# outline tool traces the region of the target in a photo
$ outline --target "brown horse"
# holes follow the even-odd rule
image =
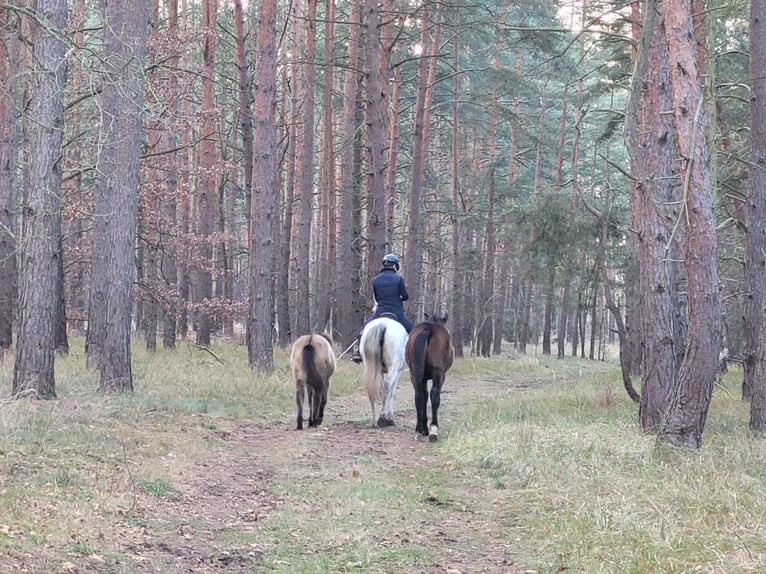
[[[438,409],[440,405],[440,396],[446,373],[452,365],[454,353],[449,332],[445,326],[447,316],[426,316],[426,320],[413,327],[406,346],[405,354],[415,392],[415,403],[417,415],[416,432],[428,437],[431,442],[438,441]],[[428,385],[430,379],[432,383],[430,393],[432,417],[431,426],[428,426],[427,405],[429,396]]]
[[[296,386],[297,420],[297,430],[303,430],[303,408],[304,396],[307,396],[309,404],[309,427],[317,427],[322,423],[324,410],[327,401],[330,378],[336,369],[336,357],[330,341],[326,335],[313,333],[299,337],[293,344],[290,361],[291,369]]]

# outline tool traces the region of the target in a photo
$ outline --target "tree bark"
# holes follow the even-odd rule
[[[21,295],[19,329],[12,388],[13,397],[56,398],[54,366],[55,324],[57,317],[58,280],[60,251],[61,213],[62,147],[64,132],[64,100],[67,69],[65,54],[66,46],[60,37],[65,33],[68,17],[66,0],[36,0],[33,8],[36,18],[33,23],[33,57],[34,65],[25,120],[25,133],[29,154],[25,178],[27,182],[23,208],[22,253],[20,288]]]
[[[178,207],[177,195],[179,187],[177,173],[178,160],[175,151],[178,139],[177,133],[172,126],[166,126],[162,139],[163,161],[167,175],[164,192],[161,198],[159,241],[164,253],[160,265],[162,277],[164,281],[163,298],[163,349],[175,349],[179,300],[178,287],[178,225],[176,212]],[[176,117],[178,113],[179,87],[175,74],[169,73],[166,78],[168,100],[166,104],[172,116]],[[168,16],[168,36],[175,47],[178,40],[178,0],[167,0]],[[177,67],[180,59],[176,49],[170,59],[171,67]]]
[[[249,253],[249,305],[247,329],[247,342],[250,369],[270,373],[273,369],[273,338],[272,263],[273,259],[272,224],[277,182],[276,139],[276,97],[277,33],[276,26],[277,0],[262,0],[260,4],[256,49],[259,56],[256,63],[256,73],[259,80],[256,85],[254,110],[255,122],[254,139],[253,196],[250,218]]]
[[[253,118],[252,109],[253,97],[251,85],[249,79],[247,55],[247,36],[245,29],[242,0],[234,0],[234,16],[236,47],[236,58],[238,87],[239,125],[242,142],[242,156],[244,176],[245,200],[245,213],[249,219],[253,180]]]
[[[384,255],[390,246],[390,231],[387,227],[385,204],[386,194],[385,186],[386,168],[386,154],[384,97],[380,72],[380,10],[377,0],[365,0],[364,7],[365,45],[365,54],[364,67],[366,75],[365,86],[365,130],[368,148],[367,165],[368,210],[367,231],[368,242],[367,257],[367,277],[372,277],[377,273]],[[368,302],[372,302],[371,282],[367,281]]]
[[[319,264],[316,271],[314,280],[320,295],[318,305],[321,314],[319,318],[322,330],[333,332],[340,297],[337,286],[338,247],[337,242],[337,210],[338,200],[335,161],[336,146],[332,104],[335,87],[334,62],[335,30],[334,24],[335,16],[335,0],[326,0],[325,5],[326,13],[324,55],[324,81],[322,105],[322,129],[321,156],[320,215],[321,219],[319,228],[322,232],[320,246]]]
[[[212,240],[213,227],[216,220],[217,176],[216,128],[215,79],[217,17],[217,0],[204,0],[202,8],[202,26],[204,37],[203,52],[201,117],[199,160],[199,170],[197,230],[198,242],[195,265],[194,298],[196,322],[196,344],[205,347],[210,345],[214,318],[209,306],[213,299],[212,284]]]
[[[139,176],[139,159],[142,135],[142,116],[144,100],[144,70],[146,50],[148,6],[146,0],[123,1],[119,0],[106,0],[105,5],[105,50],[110,63],[109,73],[118,88],[117,103],[118,109],[115,150],[119,159],[116,168],[111,209],[109,241],[111,246],[107,268],[107,315],[103,355],[100,366],[100,392],[133,391],[130,336],[135,272],[134,266]]]
[[[17,272],[15,239],[16,235],[16,219],[15,215],[16,195],[14,180],[16,169],[17,145],[14,112],[17,90],[17,72],[20,68],[16,23],[15,17],[10,10],[1,10],[0,15],[0,84],[5,87],[6,93],[0,100],[0,360],[6,350],[12,348],[13,322],[15,314]]]
[[[358,271],[361,267],[358,215],[359,192],[358,153],[361,146],[358,119],[360,93],[359,58],[361,6],[357,1],[351,4],[350,20],[348,26],[348,66],[344,73],[343,90],[343,104],[341,138],[339,218],[339,260],[346,264],[338,266],[338,285],[339,293],[351,295],[341,297],[339,302],[342,339],[344,348],[349,347],[357,337],[360,326],[364,319],[364,300],[362,296],[362,285]]]
[[[685,240],[684,252],[687,269],[688,301],[688,334],[684,356],[668,410],[663,420],[659,440],[671,444],[699,449],[705,424],[713,386],[718,369],[721,346],[721,303],[717,266],[717,239],[705,124],[703,85],[698,63],[690,0],[668,0],[662,5],[665,11],[669,67],[672,86],[673,116],[681,162],[681,172],[685,202],[684,213],[688,227]]]
[[[296,264],[296,335],[309,334],[311,327],[311,312],[314,308],[310,286],[310,261],[313,213],[314,169],[314,133],[316,57],[316,20],[317,0],[307,0],[307,11],[305,15],[306,41],[303,86],[303,126],[298,165],[297,186],[298,190],[299,208],[294,257]]]
[[[745,240],[745,331],[746,349],[743,394],[751,395],[750,429],[758,434],[766,432],[766,330],[763,326],[766,315],[764,296],[764,286],[766,282],[766,77],[763,72],[766,61],[766,0],[752,0],[750,20],[750,76],[751,81],[750,126],[749,186],[747,198],[747,224]]]
[[[676,382],[675,348],[676,341],[673,328],[673,291],[675,284],[673,264],[664,264],[670,244],[679,240],[667,220],[671,214],[668,206],[673,196],[671,185],[677,176],[672,154],[675,136],[671,118],[662,112],[672,106],[664,19],[655,0],[646,3],[642,36],[637,55],[638,61],[634,75],[632,96],[626,121],[626,140],[635,182],[631,196],[632,227],[635,231],[639,268],[641,322],[639,328],[642,344],[642,385],[639,419],[643,430],[657,430],[668,405],[670,394]]]

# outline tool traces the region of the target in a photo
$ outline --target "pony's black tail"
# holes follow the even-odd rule
[[[426,355],[428,344],[431,334],[431,330],[427,327],[418,333],[413,344],[413,362],[411,375],[413,382],[422,383],[425,375],[426,359]]]
[[[303,359],[303,365],[307,384],[316,390],[320,390],[323,386],[323,379],[316,366],[316,349],[310,342],[304,346],[302,355]]]

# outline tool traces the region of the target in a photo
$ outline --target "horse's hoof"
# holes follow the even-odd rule
[[[381,427],[395,426],[395,424],[393,420],[388,418],[380,417],[377,422],[377,426],[383,428]]]

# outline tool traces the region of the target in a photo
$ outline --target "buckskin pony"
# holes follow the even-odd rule
[[[296,430],[303,430],[303,410],[304,396],[308,397],[309,409],[309,427],[317,427],[322,423],[324,410],[327,401],[330,378],[334,373],[336,366],[336,357],[329,338],[323,334],[312,333],[298,338],[293,344],[290,359],[291,370],[296,386],[297,420]]]
[[[360,350],[363,366],[363,382],[370,401],[372,414],[372,427],[394,426],[393,414],[395,393],[405,365],[405,347],[408,337],[406,329],[397,320],[386,317],[380,317],[369,322],[363,329],[360,341]],[[377,405],[380,405],[380,416],[376,420]]]
[[[417,415],[416,432],[428,437],[431,442],[438,441],[438,411],[440,404],[440,396],[446,373],[452,365],[454,353],[449,332],[445,326],[447,316],[426,316],[426,320],[413,326],[406,348],[406,358],[415,392],[415,403]],[[430,392],[432,418],[430,429],[428,425],[427,406],[429,395],[428,380],[432,382]]]

